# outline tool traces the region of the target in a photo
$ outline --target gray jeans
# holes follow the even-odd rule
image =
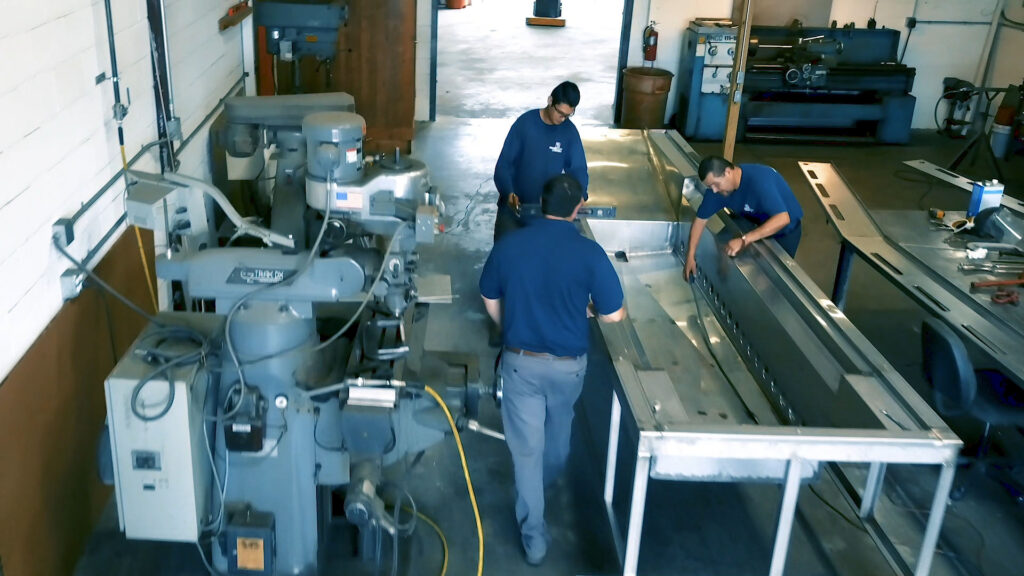
[[[503,381],[503,398],[501,410],[506,440],[513,459],[516,490],[516,516],[521,530],[523,545],[528,553],[545,553],[549,537],[544,515],[544,487],[554,482],[564,468],[568,458],[575,403],[581,393],[587,364],[587,355],[572,359],[545,358],[522,355],[504,350],[499,368]]]

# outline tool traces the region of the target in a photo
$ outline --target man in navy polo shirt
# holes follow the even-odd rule
[[[754,164],[734,164],[722,157],[712,155],[704,158],[698,166],[698,175],[706,189],[705,193],[690,231],[687,257],[683,276],[689,280],[696,270],[695,258],[697,246],[708,219],[720,210],[726,207],[758,224],[754,229],[728,242],[725,247],[727,256],[734,257],[745,247],[759,240],[772,237],[791,257],[795,257],[802,231],[801,224],[803,213],[801,206],[789,186],[779,173],[769,166]]]
[[[494,234],[495,243],[504,233],[524,226],[526,221],[540,217],[540,200],[542,187],[552,177],[562,173],[572,175],[582,186],[583,198],[587,199],[588,174],[584,149],[577,129],[570,119],[580,101],[580,93],[576,84],[566,81],[558,84],[549,97],[545,108],[528,110],[514,122],[506,138],[495,168],[493,179],[499,195]]]
[[[582,186],[569,175],[558,175],[544,184],[541,202],[543,217],[505,235],[493,248],[482,271],[480,289],[488,315],[501,327],[504,344],[499,369],[503,384],[502,420],[514,466],[516,491],[516,514],[528,563],[539,564],[546,555],[549,537],[544,517],[544,488],[555,480],[567,462],[574,404],[581,393],[587,362],[589,319],[592,315],[607,323],[624,319],[623,294],[616,272],[601,246],[579,233],[572,222],[583,203]]]

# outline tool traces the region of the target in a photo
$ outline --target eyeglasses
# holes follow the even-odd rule
[[[556,105],[552,105],[551,108],[563,121],[573,116],[575,112],[575,109],[568,113],[566,113],[558,109]]]

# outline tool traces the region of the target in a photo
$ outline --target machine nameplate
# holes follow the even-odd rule
[[[357,210],[361,210],[363,202],[363,192],[346,191],[348,192],[339,191],[335,193],[335,200],[334,207],[338,209]]]
[[[295,273],[295,270],[291,269],[247,267],[236,267],[230,274],[227,280],[226,284],[241,284],[245,285],[260,284],[276,284],[281,282]]]
[[[237,566],[239,570],[257,571],[261,572],[265,570],[264,541],[258,538],[236,538],[237,558]]]

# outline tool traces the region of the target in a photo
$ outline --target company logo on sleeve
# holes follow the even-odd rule
[[[557,153],[562,153],[563,150],[561,146],[561,142],[557,140],[554,146],[549,146],[549,148],[552,152]]]

